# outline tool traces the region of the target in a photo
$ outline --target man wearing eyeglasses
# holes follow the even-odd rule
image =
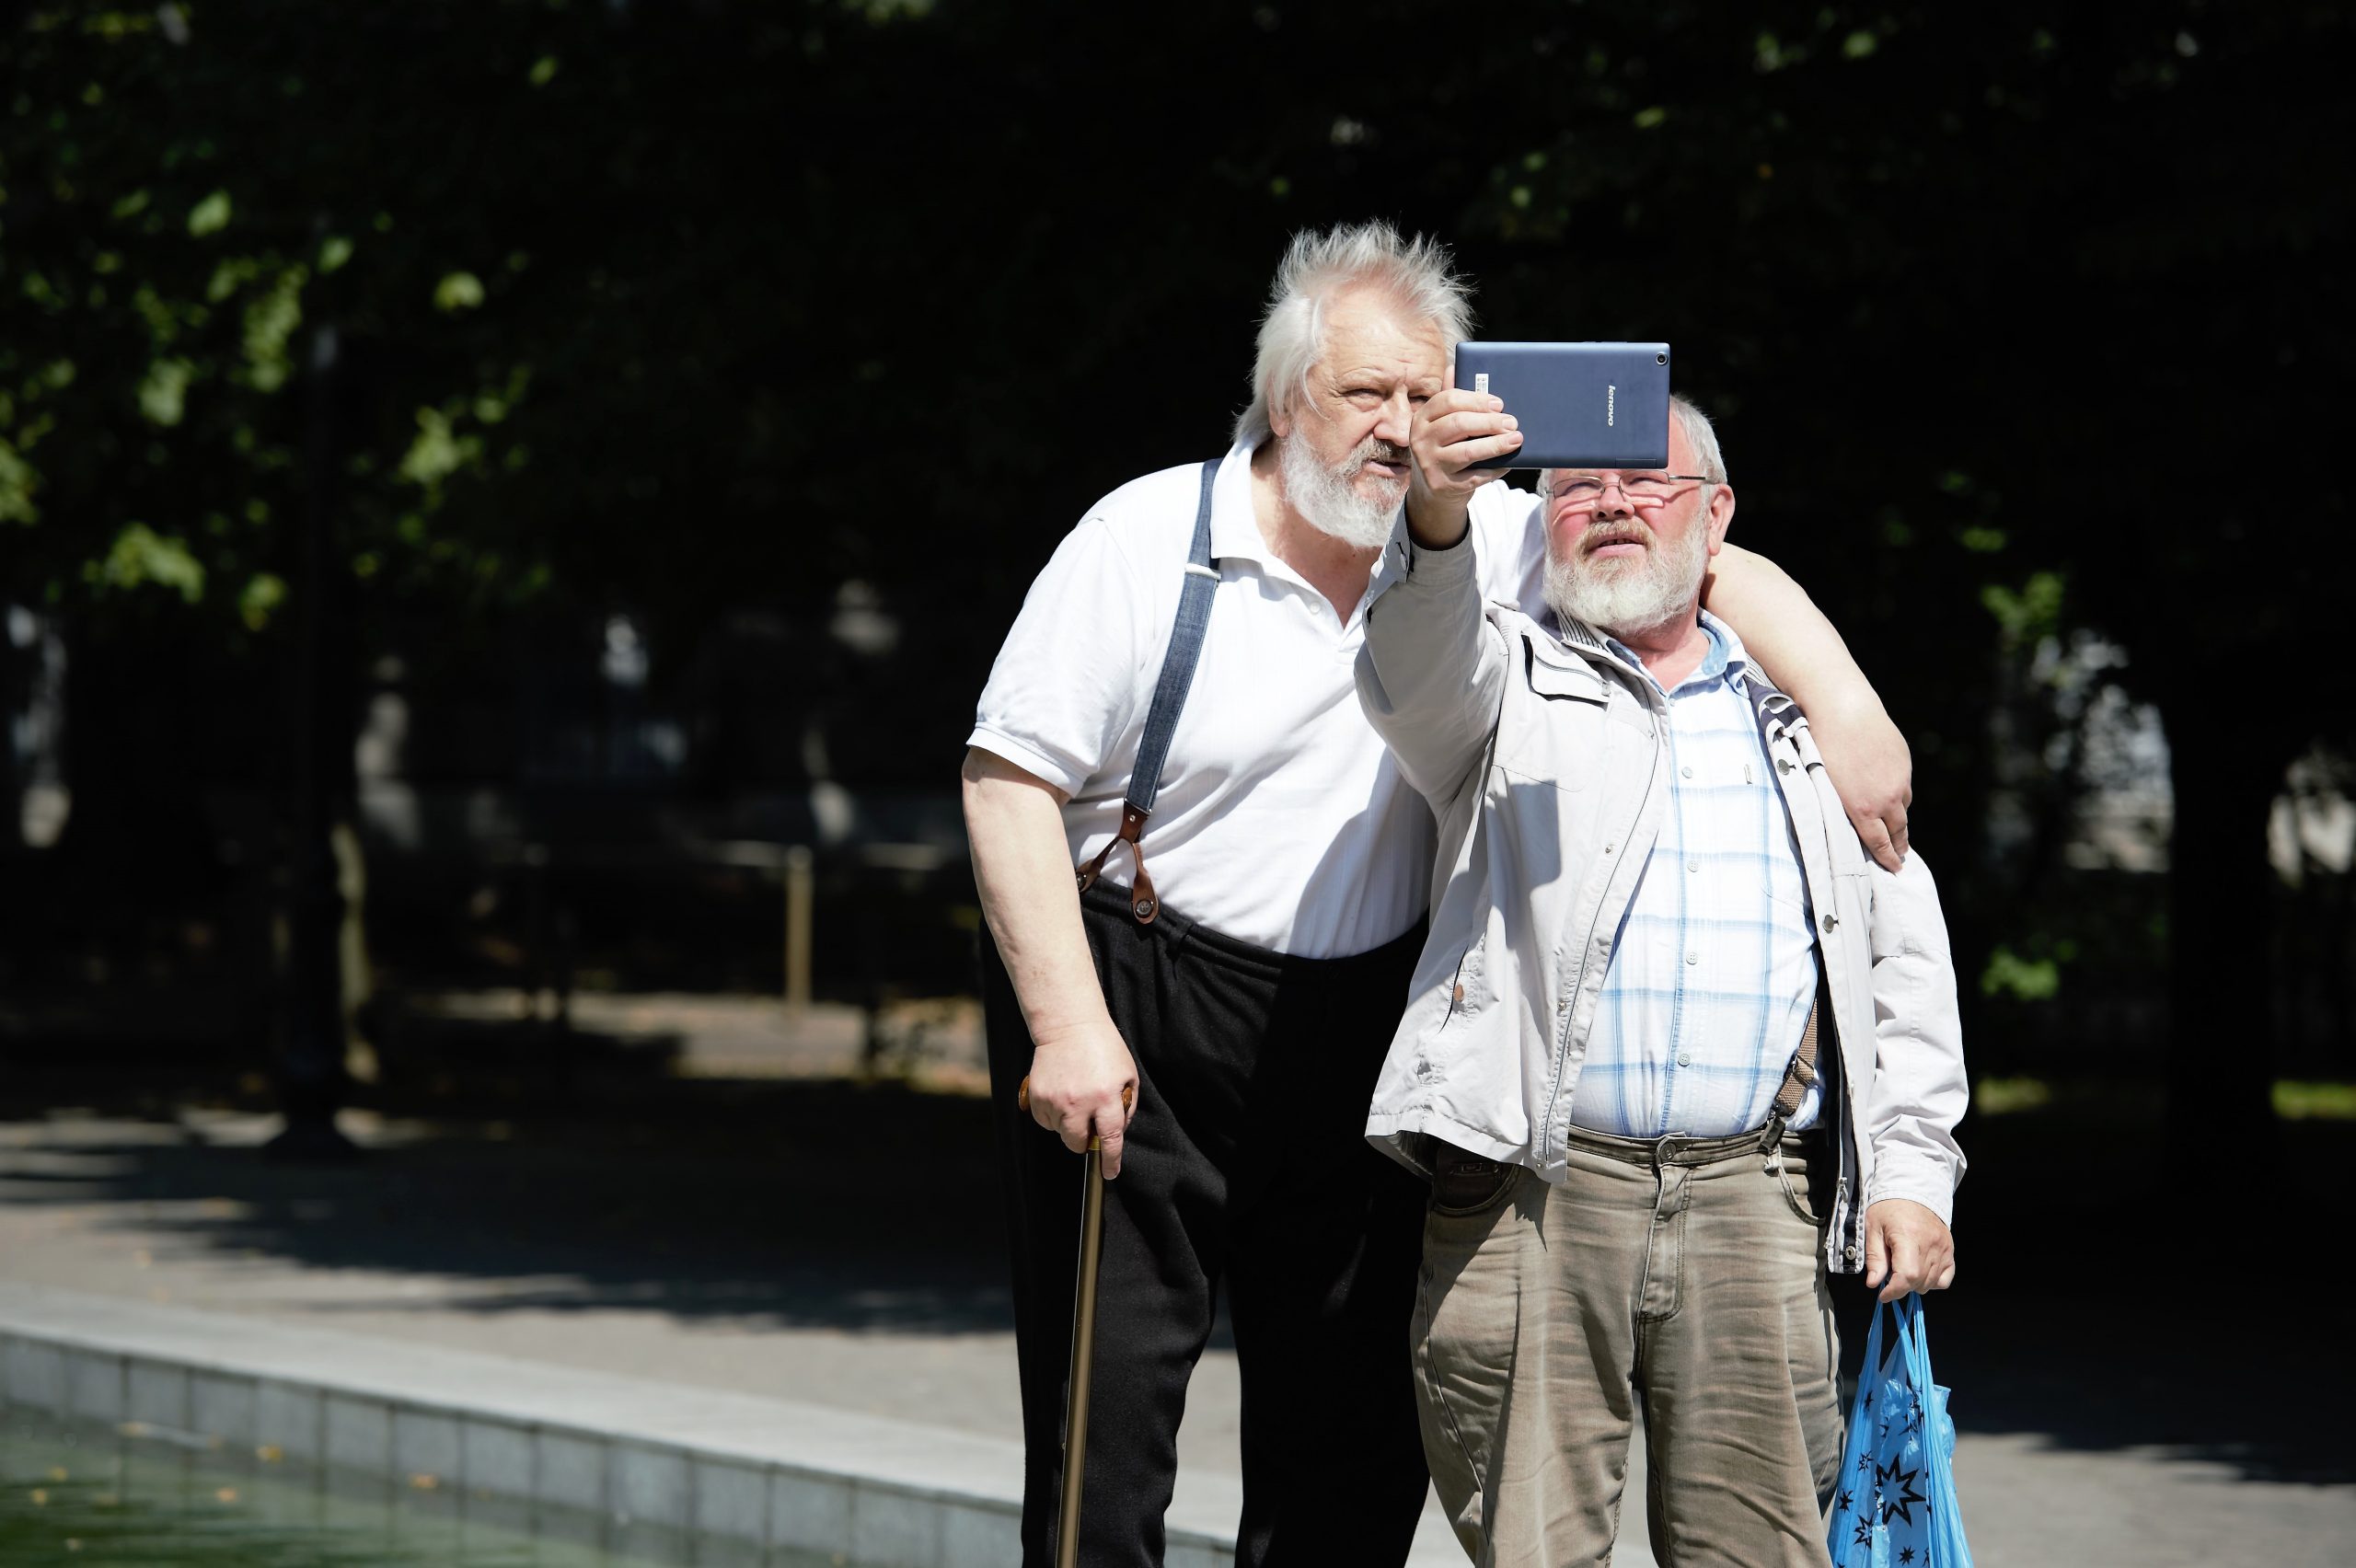
[[[1952,1135],[1967,1101],[1952,965],[1934,886],[1918,854],[1892,872],[1870,859],[1829,789],[1807,721],[1698,601],[1736,507],[1715,433],[1697,408],[1677,399],[1666,471],[1560,471],[1541,476],[1545,554],[1531,564],[1542,613],[1524,613],[1465,543],[1482,460],[1514,449],[1510,422],[1488,395],[1449,390],[1427,401],[1414,427],[1414,483],[1357,665],[1362,705],[1440,822],[1431,931],[1372,1103],[1369,1137],[1433,1182],[1413,1344],[1426,1455],[1460,1540],[1482,1564],[1607,1561],[1615,1537],[1633,1416],[1641,1402],[1648,1445],[1652,1543],[1664,1564],[1824,1564],[1823,1505],[1842,1483],[1837,1351],[1825,1274],[1863,1270],[1886,1301],[1952,1281],[1951,1196],[1965,1164]]]

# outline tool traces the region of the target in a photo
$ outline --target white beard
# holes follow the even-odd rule
[[[1655,542],[1641,562],[1596,568],[1576,555],[1578,540],[1572,541],[1569,555],[1559,555],[1550,547],[1543,580],[1543,597],[1557,616],[1620,635],[1651,630],[1687,612],[1696,599],[1708,562],[1707,518],[1698,514],[1687,531],[1687,543],[1673,556]]]
[[[1379,455],[1406,455],[1370,435],[1332,469],[1321,463],[1305,440],[1297,433],[1280,439],[1280,468],[1286,502],[1316,529],[1354,548],[1380,549],[1389,542],[1396,513],[1409,486],[1405,476],[1383,486],[1388,497],[1369,501],[1354,487],[1368,460]]]

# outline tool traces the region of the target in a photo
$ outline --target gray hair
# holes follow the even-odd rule
[[[1291,405],[1295,388],[1306,395],[1310,374],[1323,352],[1326,309],[1343,291],[1357,285],[1383,290],[1417,318],[1437,323],[1449,352],[1472,329],[1468,283],[1453,271],[1448,249],[1427,236],[1404,240],[1390,224],[1378,221],[1296,233],[1277,270],[1257,340],[1251,402],[1235,421],[1234,440],[1255,448],[1271,437],[1273,417]]]
[[[1698,460],[1700,472],[1713,486],[1727,483],[1727,473],[1712,421],[1696,404],[1680,395],[1671,395],[1670,409]]]
[[[1669,400],[1670,412],[1692,449],[1701,475],[1712,485],[1726,485],[1728,478],[1721,449],[1711,421],[1695,403],[1683,396],[1673,394]],[[1541,470],[1537,482],[1542,497],[1551,492],[1553,469]]]

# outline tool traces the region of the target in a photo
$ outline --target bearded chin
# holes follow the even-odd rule
[[[1634,570],[1599,570],[1580,563],[1576,554],[1563,555],[1549,549],[1542,586],[1544,599],[1561,619],[1576,620],[1617,635],[1647,631],[1689,612],[1697,598],[1708,559],[1706,530],[1697,525],[1688,530],[1686,545],[1673,557],[1656,547]]]
[[[1280,466],[1287,502],[1315,529],[1356,548],[1381,548],[1391,538],[1395,513],[1405,493],[1403,481],[1387,499],[1367,500],[1351,482],[1377,448],[1372,439],[1361,444],[1335,467],[1327,468],[1297,433],[1280,440]]]

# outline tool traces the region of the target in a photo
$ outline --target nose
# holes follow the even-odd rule
[[[1633,505],[1617,475],[1607,475],[1603,480],[1603,489],[1598,499],[1594,515],[1600,518],[1624,518],[1632,514]]]
[[[1372,432],[1377,437],[1395,446],[1403,448],[1409,444],[1412,436],[1413,410],[1406,389],[1403,387],[1396,389],[1384,400],[1379,421]]]

